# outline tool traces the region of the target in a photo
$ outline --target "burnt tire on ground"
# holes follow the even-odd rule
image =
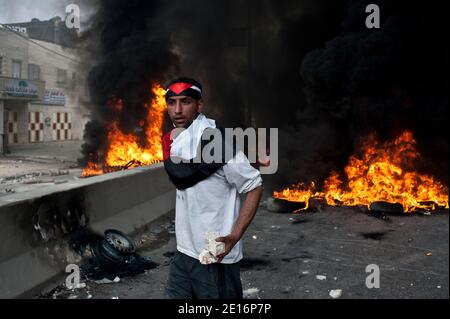
[[[112,247],[118,251],[123,254],[131,254],[135,252],[135,247],[134,242],[130,239],[123,233],[117,230],[111,229],[105,231],[104,236],[105,234],[105,239]]]
[[[135,246],[133,241],[120,231],[110,229],[110,230],[105,231],[105,238],[99,239],[93,247],[93,253],[100,265],[107,266],[111,264],[123,264],[128,262],[133,255],[135,251]]]
[[[273,197],[269,197],[267,201],[267,209],[272,212],[281,213],[291,213],[297,210],[306,208],[306,206],[307,206],[305,202],[295,202],[282,199],[275,198]]]
[[[122,254],[112,246],[104,239],[98,241],[95,250],[95,254],[96,258],[100,265],[105,267],[114,264],[121,264],[126,263],[128,256]]]
[[[374,212],[386,214],[391,215],[400,215],[404,214],[404,210],[402,205],[398,203],[391,203],[383,201],[375,201],[370,204],[369,209],[370,211],[374,211]]]

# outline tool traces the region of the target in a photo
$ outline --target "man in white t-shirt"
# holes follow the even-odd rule
[[[262,179],[259,171],[251,166],[245,155],[240,151],[234,151],[231,158],[222,157],[222,163],[183,163],[171,161],[175,158],[192,160],[201,148],[202,135],[206,130],[217,129],[215,121],[206,117],[203,113],[202,87],[197,81],[187,78],[178,78],[167,86],[166,100],[168,113],[175,127],[186,129],[175,137],[170,133],[163,137],[164,165],[170,179],[176,187],[176,210],[175,226],[177,246],[177,252],[172,261],[166,292],[168,298],[184,299],[195,298],[242,298],[242,288],[239,263],[243,256],[241,238],[255,215],[262,195]],[[208,243],[206,237],[212,234],[217,237]],[[241,205],[240,194],[247,194]]]

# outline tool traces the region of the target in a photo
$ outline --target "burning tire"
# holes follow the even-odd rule
[[[280,199],[272,197],[269,197],[267,201],[267,209],[270,211],[280,213],[292,213],[298,210],[302,210],[306,208],[307,206],[305,202],[297,202]]]
[[[391,203],[383,201],[375,201],[370,204],[369,209],[370,211],[374,211],[379,213],[395,215],[402,215],[404,212],[403,206],[401,204],[397,203]]]

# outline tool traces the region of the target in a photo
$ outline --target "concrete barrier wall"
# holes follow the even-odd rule
[[[168,178],[161,163],[154,165],[77,180],[36,190],[31,192],[14,194],[0,198],[0,298],[11,298],[20,296],[41,284],[64,272],[67,264],[80,262],[81,258],[69,244],[71,236],[82,230],[89,229],[102,234],[107,228],[114,228],[129,234],[174,209],[175,201],[175,190]]]

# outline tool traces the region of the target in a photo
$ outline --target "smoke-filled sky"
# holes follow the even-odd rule
[[[0,23],[8,23],[27,22],[34,18],[41,20],[48,20],[56,16],[65,17],[65,9],[67,5],[72,3],[79,5],[81,13],[80,17],[81,21],[87,21],[92,13],[93,11],[92,6],[88,4],[88,1],[68,0],[0,0]]]
[[[30,0],[18,0],[14,1],[10,0],[0,0],[0,23],[24,22],[29,21],[33,18],[37,18],[41,20],[46,20],[56,16],[62,16],[64,13],[65,1],[55,0],[36,1]]]

